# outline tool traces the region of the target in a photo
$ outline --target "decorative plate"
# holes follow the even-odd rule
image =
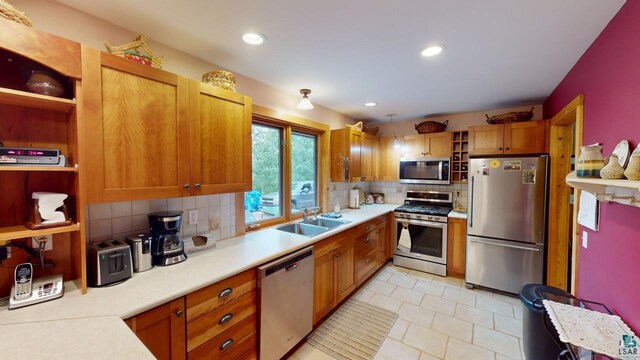
[[[625,168],[629,159],[630,151],[629,142],[626,140],[621,140],[615,148],[612,154],[614,154],[618,156],[618,161],[620,165],[624,168]]]

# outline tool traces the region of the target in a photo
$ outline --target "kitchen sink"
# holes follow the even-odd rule
[[[319,218],[315,219],[311,219],[303,222],[303,224],[308,224],[312,225],[325,227],[330,229],[349,223],[349,221],[330,219],[322,218]]]
[[[329,230],[329,228],[327,227],[320,226],[303,223],[292,223],[277,227],[276,229],[282,231],[297,234],[303,235],[311,237],[320,234]]]

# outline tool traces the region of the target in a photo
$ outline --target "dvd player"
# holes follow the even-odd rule
[[[61,159],[65,159],[60,154],[60,150],[56,149],[23,148],[5,147],[0,147],[0,165],[61,165]]]

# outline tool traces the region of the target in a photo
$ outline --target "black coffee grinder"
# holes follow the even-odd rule
[[[156,212],[148,214],[150,230],[150,234],[152,237],[152,247],[153,265],[166,266],[175,264],[183,261],[187,259],[184,249],[184,245],[180,237],[180,231],[182,211],[164,211],[162,212]]]

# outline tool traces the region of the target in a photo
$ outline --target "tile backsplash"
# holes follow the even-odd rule
[[[214,238],[219,240],[236,236],[235,217],[235,194],[213,195],[150,200],[118,202],[114,203],[92,204],[88,206],[88,215],[87,238],[92,242],[114,239],[123,240],[126,236],[143,232],[148,232],[149,227],[147,214],[152,212],[161,211],[182,210],[183,214],[181,229],[181,236],[189,236],[208,233]],[[187,213],[191,210],[198,210],[198,225],[189,225]]]
[[[333,210],[335,204],[340,204],[342,209],[348,208],[349,202],[349,190],[357,185],[363,188],[366,193],[383,193],[385,196],[385,203],[394,204],[402,204],[407,190],[430,190],[449,191],[453,192],[453,201],[458,195],[458,202],[460,207],[467,208],[467,201],[468,185],[463,183],[448,185],[424,185],[402,184],[398,182],[368,182],[352,183],[336,182],[330,184],[330,210]]]

